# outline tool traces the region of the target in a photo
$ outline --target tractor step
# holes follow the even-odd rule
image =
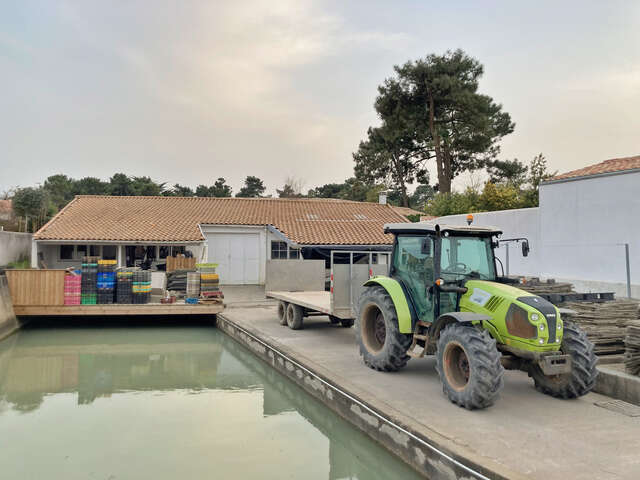
[[[428,322],[418,321],[416,324],[415,333],[414,331],[412,343],[406,353],[408,355],[413,358],[421,358],[425,355],[429,336],[421,330],[426,330],[431,326]],[[422,344],[417,343],[420,341]]]

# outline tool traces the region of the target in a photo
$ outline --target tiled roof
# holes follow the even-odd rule
[[[204,240],[198,224],[249,225],[272,225],[294,242],[309,245],[331,244],[352,245],[375,245],[392,243],[392,236],[383,234],[383,224],[407,221],[388,205],[329,199],[269,199],[177,197],[78,196],[33,236],[38,240],[156,241],[161,242],[186,242]]]
[[[620,158],[607,160],[600,163],[588,166],[583,168],[558,175],[550,179],[550,181],[560,180],[572,178],[589,176],[607,173],[619,172],[627,170],[640,169],[640,155],[636,156]]]
[[[393,209],[398,213],[403,216],[414,215],[424,215],[424,212],[421,212],[408,207],[396,206],[392,206]]]

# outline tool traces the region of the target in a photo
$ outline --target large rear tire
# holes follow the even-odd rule
[[[536,389],[542,393],[558,398],[568,399],[580,397],[591,391],[595,385],[598,372],[596,368],[597,358],[594,352],[594,345],[588,339],[584,331],[574,323],[564,321],[564,327],[563,338],[560,350],[565,354],[569,354],[571,358],[572,369],[569,373],[558,375],[546,376],[538,365],[533,365],[530,370]]]
[[[287,311],[288,303],[284,301],[279,301],[277,307],[277,314],[280,325],[286,326],[287,324]]]
[[[356,338],[363,361],[370,368],[381,371],[396,371],[406,365],[410,357],[406,353],[412,341],[412,335],[400,333],[397,315],[393,302],[385,289],[379,286],[365,288],[358,302],[358,314],[355,322]]]
[[[298,305],[293,304],[289,304],[287,308],[287,313],[286,317],[287,321],[287,325],[294,330],[301,329],[303,322],[303,308]]]
[[[504,369],[501,363],[501,355],[497,349],[495,340],[485,331],[472,326],[453,323],[446,327],[438,339],[436,359],[436,367],[443,386],[443,392],[453,403],[470,410],[485,408],[493,405],[503,387],[503,381]]]

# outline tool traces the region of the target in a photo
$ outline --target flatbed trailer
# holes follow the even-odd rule
[[[356,316],[357,304],[364,283],[374,275],[387,275],[391,252],[353,251],[333,250],[330,254],[330,287],[328,291],[266,291],[266,297],[279,300],[278,312],[283,325],[287,324],[294,329],[300,328],[304,317],[323,315],[327,315],[332,323],[340,323],[347,328],[353,325],[353,321]],[[295,315],[300,320],[296,322],[287,321],[288,305],[292,306],[291,316]],[[337,263],[338,255],[348,255],[348,263]]]

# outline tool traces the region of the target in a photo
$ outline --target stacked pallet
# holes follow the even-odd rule
[[[586,333],[595,346],[595,353],[599,356],[617,356],[608,360],[621,360],[625,350],[624,341],[627,325],[636,320],[639,302],[631,299],[619,299],[619,300],[600,302],[567,302],[559,306],[576,311],[573,315],[563,315],[578,324]]]
[[[628,373],[634,375],[640,375],[640,320],[630,321],[627,326],[625,340],[625,355],[624,359],[625,363],[625,368]],[[640,318],[640,309],[638,312]]]
[[[549,294],[554,294],[573,293],[573,285],[569,283],[556,282],[554,279],[547,279],[545,282],[536,277],[523,277],[520,279],[521,283],[516,287],[536,295]]]
[[[167,278],[167,285],[166,290],[171,291],[184,295],[187,289],[187,276],[190,271],[188,270],[175,270],[166,274]]]

